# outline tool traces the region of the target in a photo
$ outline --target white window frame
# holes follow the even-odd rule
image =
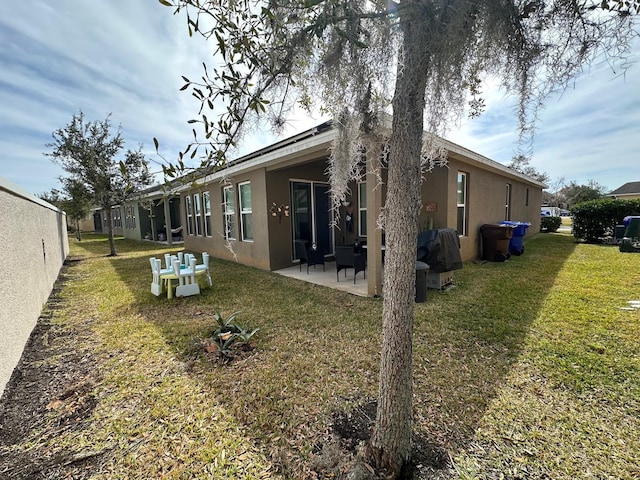
[[[119,207],[114,207],[113,212],[113,219],[114,227],[116,228],[120,228],[122,227],[121,214],[121,208]]]
[[[202,214],[201,202],[200,193],[195,193],[197,194],[193,194],[194,216],[195,220],[194,224],[195,228],[195,236],[201,236],[202,234],[201,226]]]
[[[367,212],[366,197],[367,193],[366,188],[366,182],[357,182],[358,194],[358,235],[361,237],[367,237]],[[364,200],[362,194],[364,190]],[[364,215],[364,221],[362,220]]]
[[[456,197],[457,207],[456,228],[458,231],[459,236],[467,236],[467,227],[468,221],[467,217],[468,211],[468,176],[467,172],[457,171],[457,188]],[[460,189],[460,181],[462,178],[462,192]],[[462,218],[462,226],[459,223],[459,219]],[[462,208],[462,217],[460,215],[460,211]]]
[[[193,235],[193,212],[192,208],[191,197],[187,195],[185,198],[185,207],[187,222],[187,234],[189,235]]]
[[[204,235],[207,237],[211,237],[211,208],[210,193],[211,192],[207,191],[202,193],[203,201],[204,225]]]
[[[235,206],[234,188],[231,184],[223,187],[223,230],[225,239],[230,240],[236,240],[236,236]],[[234,204],[229,205],[228,199],[232,200]],[[229,228],[230,225],[233,228]]]
[[[252,242],[254,240],[253,235],[252,208],[252,204],[247,206],[243,204],[242,195],[243,186],[244,187],[248,186],[251,195],[251,182],[247,181],[238,184],[238,193],[240,218],[241,234],[242,241],[248,242]],[[246,231],[249,230],[247,226],[250,221],[251,225],[251,232]]]

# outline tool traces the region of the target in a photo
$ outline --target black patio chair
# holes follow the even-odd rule
[[[301,241],[296,241],[296,249],[299,257],[300,265],[300,272],[303,264],[307,264],[307,275],[309,272],[309,266],[322,265],[323,267],[323,271],[325,271],[325,259],[324,255],[321,251],[309,246],[309,242]]]
[[[361,271],[364,272],[364,278],[366,278],[366,255],[359,253],[355,253],[355,249],[354,246],[336,246],[335,251],[337,282],[339,282],[339,271],[344,269],[346,278],[346,268],[354,268],[354,285],[356,282],[357,273]]]

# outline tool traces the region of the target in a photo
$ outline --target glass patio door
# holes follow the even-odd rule
[[[332,244],[331,217],[329,195],[329,189],[328,184],[303,181],[292,181],[291,186],[292,226],[292,243],[294,260],[299,258],[299,253],[296,249],[297,241],[308,242],[315,245],[325,255],[333,252]]]

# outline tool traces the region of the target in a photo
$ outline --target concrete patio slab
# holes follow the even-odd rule
[[[356,282],[354,285],[353,269],[347,269],[345,278],[344,270],[340,271],[339,282],[336,277],[336,266],[335,262],[325,262],[325,272],[321,264],[310,267],[307,275],[307,265],[302,265],[302,268],[298,265],[275,271],[275,273],[288,277],[350,293],[354,295],[368,297],[367,288],[367,279],[364,277],[363,272],[359,272],[356,278]]]

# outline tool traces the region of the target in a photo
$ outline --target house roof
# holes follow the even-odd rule
[[[333,126],[333,121],[327,121],[315,127],[234,160],[229,161],[223,169],[199,179],[198,183],[208,183],[214,180],[219,180],[242,171],[257,168],[277,169],[292,163],[300,162],[300,154],[307,154],[326,153],[335,138],[337,131]],[[472,164],[484,169],[498,171],[505,176],[525,182],[543,189],[547,187],[545,184],[514,170],[509,168],[502,164],[447,140],[442,139],[450,155],[461,161]],[[184,185],[180,190],[186,190],[193,185]]]
[[[640,195],[640,180],[635,182],[628,182],[623,185],[615,190],[606,195],[610,196],[631,195]]]
[[[445,147],[449,152],[449,154],[462,161],[490,170],[497,170],[505,176],[520,180],[544,189],[548,187],[546,184],[510,168],[496,161],[447,140],[444,140]]]

